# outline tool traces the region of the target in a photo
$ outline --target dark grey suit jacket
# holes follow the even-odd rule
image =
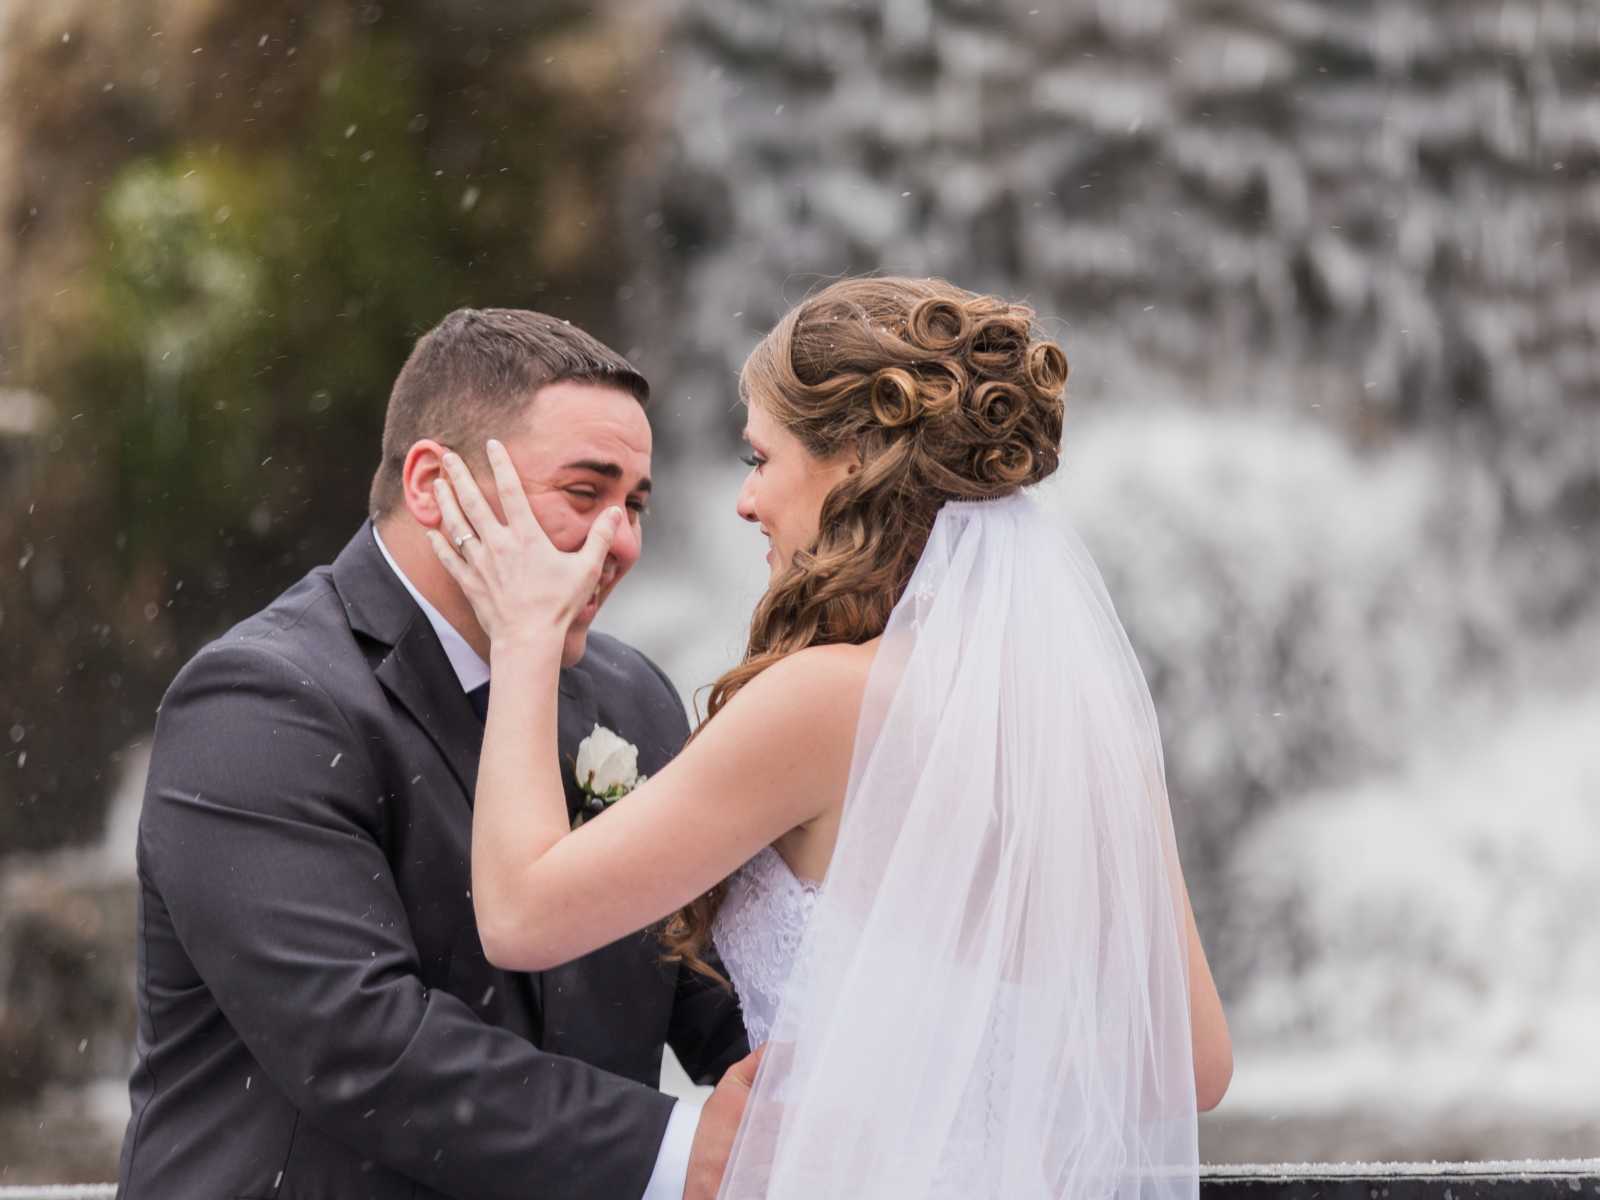
[[[202,650],[178,675],[160,709],[139,837],[138,1023],[131,1117],[122,1152],[119,1194],[129,1200],[344,1200],[428,1197],[627,1200],[644,1192],[673,1102],[656,1090],[664,1042],[670,1043],[694,1078],[710,1083],[747,1051],[741,1019],[729,994],[661,961],[656,939],[642,933],[537,977],[498,971],[483,958],[469,895],[470,809],[483,730],[426,618],[387,565],[366,524],[331,567],[317,568],[269,606]],[[584,661],[561,675],[560,748],[567,762],[597,720],[638,745],[641,771],[653,775],[680,749],[688,730],[681,703],[663,675],[635,649],[594,634]]]

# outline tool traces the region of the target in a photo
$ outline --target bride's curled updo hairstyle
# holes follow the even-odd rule
[[[754,614],[745,658],[711,687],[707,720],[713,719],[743,685],[777,660],[813,644],[863,643],[881,634],[916,566],[941,504],[950,500],[998,499],[1049,476],[1058,467],[1068,365],[1060,345],[1038,333],[1031,308],[932,279],[870,277],[842,279],[819,291],[788,312],[748,357],[739,383],[745,403],[760,406],[819,459],[853,451],[860,464],[822,502],[818,539],[774,579]],[[670,957],[709,972],[702,958],[723,890],[720,885],[673,916],[662,935]]]

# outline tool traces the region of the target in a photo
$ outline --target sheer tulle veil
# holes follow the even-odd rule
[[[1094,564],[1074,535],[1023,494],[996,501],[945,504],[884,636],[866,691],[838,843],[747,1110],[721,1196],[735,1200],[978,1198],[1192,1198],[1197,1195],[1196,1107],[1188,1008],[1185,917],[1156,720],[1144,678]]]

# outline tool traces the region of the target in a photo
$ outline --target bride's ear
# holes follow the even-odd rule
[[[402,494],[406,508],[414,519],[425,528],[438,529],[442,523],[442,516],[435,489],[436,480],[444,477],[443,458],[448,449],[432,439],[422,439],[413,444],[407,454],[402,470]]]

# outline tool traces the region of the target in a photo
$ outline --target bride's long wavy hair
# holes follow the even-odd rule
[[[712,684],[707,707],[708,723],[755,676],[786,655],[816,644],[863,643],[881,634],[921,555],[939,508],[948,500],[998,499],[1049,476],[1058,466],[1068,365],[1060,345],[1040,333],[1028,306],[968,292],[940,279],[866,277],[839,279],[789,311],[751,353],[741,372],[740,391],[746,404],[759,405],[819,459],[853,451],[860,465],[826,496],[820,512],[818,537],[775,578],[754,612],[744,659]],[[720,884],[670,918],[661,935],[668,957],[720,979],[703,958],[725,887]]]

